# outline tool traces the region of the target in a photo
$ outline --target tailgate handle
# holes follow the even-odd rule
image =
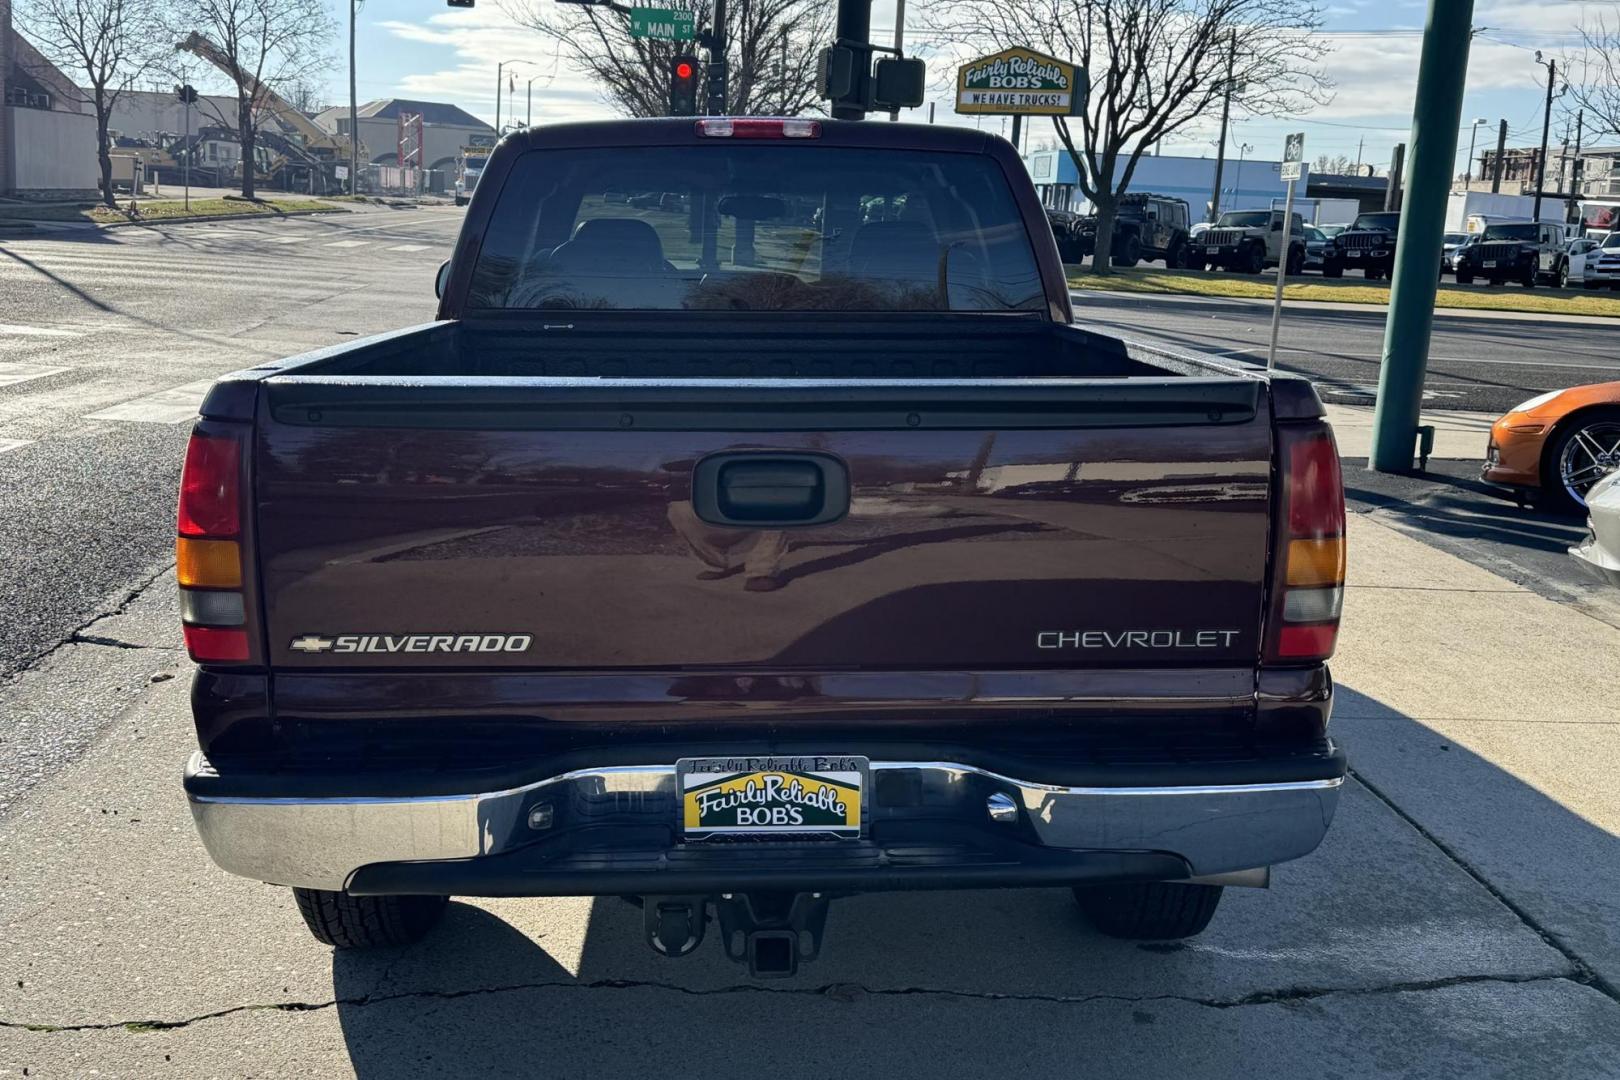
[[[699,518],[714,524],[759,527],[821,524],[841,518],[849,509],[848,473],[842,461],[830,455],[815,453],[793,454],[746,452],[713,455],[698,462],[693,475],[693,507]]]

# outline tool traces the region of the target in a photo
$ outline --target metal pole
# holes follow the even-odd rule
[[[1471,190],[1472,178],[1472,169],[1478,126],[1483,121],[1475,120],[1471,126],[1471,133],[1468,162],[1465,177],[1465,191]]]
[[[870,43],[871,0],[837,0],[835,32],[835,40],[865,45]],[[855,66],[851,97],[856,102],[865,102],[870,78],[870,55],[862,51]],[[833,116],[838,119],[859,120],[865,117],[865,109],[859,104],[835,104],[832,109]]]
[[[1541,218],[1542,195],[1545,183],[1547,151],[1550,126],[1550,116],[1556,72],[1556,60],[1549,60],[1547,64],[1549,74],[1545,99],[1544,124],[1539,158],[1537,165],[1536,190],[1533,207],[1533,220],[1539,222]]]
[[[1296,181],[1290,180],[1287,184],[1277,271],[1277,278],[1270,332],[1267,366],[1269,371],[1275,367],[1287,266],[1292,240],[1292,210]]]
[[[1224,168],[1229,116],[1235,66],[1235,59],[1237,44],[1236,31],[1232,35],[1228,62],[1227,77],[1224,88],[1219,141],[1213,188],[1208,215],[1208,221],[1213,224],[1218,218],[1220,212],[1221,190]]]
[[[1011,142],[1016,151],[1021,147],[1022,121],[1022,114],[1014,114],[1012,118],[1012,125]]]
[[[358,162],[357,92],[356,71],[356,11],[359,0],[350,0],[349,7],[349,110],[350,126],[349,137],[351,143],[349,169],[350,195],[357,194]]]
[[[532,127],[532,83],[534,79],[533,77],[526,82],[526,116],[525,127]]]
[[[1499,193],[1503,177],[1508,127],[1508,121],[1500,119],[1496,153],[1493,165],[1492,186],[1491,190],[1493,194]]]
[[[932,125],[935,121],[935,102],[929,102],[929,110],[928,123]]]
[[[1410,145],[1407,188],[1398,233],[1369,464],[1378,471],[1407,471],[1412,464],[1431,334],[1446,211],[1458,137],[1471,33],[1474,0],[1430,0],[1419,68]]]
[[[1390,173],[1386,184],[1385,211],[1397,211],[1401,209],[1401,195],[1403,184],[1403,173],[1406,144],[1397,144],[1394,149]],[[1449,192],[1449,180],[1446,188]]]
[[[906,5],[904,0],[896,0],[897,4],[894,40],[894,47],[898,55],[903,56],[904,52],[903,43]],[[890,122],[899,121],[900,109],[897,107],[890,111]],[[1013,145],[1018,147],[1018,126],[1015,118]]]
[[[497,72],[497,92],[495,122],[494,127],[496,140],[499,141],[500,137],[501,102],[503,91],[504,93],[502,75],[505,61],[498,63]]]
[[[1573,164],[1571,169],[1570,186],[1570,196],[1567,208],[1567,217],[1573,217],[1580,221],[1578,201],[1583,192],[1583,166],[1582,149],[1584,118],[1584,109],[1578,110]]]
[[[189,176],[191,159],[194,153],[194,147],[190,144],[191,132],[191,113],[192,103],[188,100],[185,104],[185,127],[186,131],[185,152],[185,157],[183,161],[184,204],[183,209],[189,213]]]

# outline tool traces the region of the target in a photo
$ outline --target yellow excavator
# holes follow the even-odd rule
[[[325,132],[303,113],[264,84],[244,73],[243,89],[251,93],[256,109],[269,115],[276,127],[260,126],[259,136],[266,154],[260,156],[256,169],[267,182],[291,189],[318,188],[322,191],[343,186],[335,181],[334,166],[348,166],[351,159],[349,136]],[[235,80],[235,73],[228,57],[206,36],[193,31],[176,47],[210,63]],[[370,161],[366,147],[361,142],[355,159],[362,163]],[[308,184],[296,182],[299,172],[307,173]]]

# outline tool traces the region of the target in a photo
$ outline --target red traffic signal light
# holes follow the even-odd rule
[[[688,55],[673,57],[670,65],[669,116],[694,116],[698,114],[697,103],[697,78],[698,66],[696,58]]]

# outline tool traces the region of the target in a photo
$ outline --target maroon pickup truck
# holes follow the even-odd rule
[[[178,572],[199,744],[183,781],[204,845],[224,870],[292,888],[315,937],[338,948],[404,943],[428,931],[451,896],[619,896],[641,905],[647,942],[669,957],[692,952],[715,922],[726,953],[758,976],[789,975],[820,950],[830,899],[876,890],[1065,886],[1105,934],[1181,938],[1205,927],[1225,886],[1266,884],[1270,866],[1311,853],[1330,826],[1346,764],[1327,732],[1344,560],[1342,485],[1333,440],[1314,390],[1298,378],[1137,345],[1076,326],[1056,247],[1025,169],[1006,141],[958,128],[742,118],[588,123],[509,135],[493,152],[441,281],[439,321],[228,375],[208,395],[187,454],[180,502]]]

